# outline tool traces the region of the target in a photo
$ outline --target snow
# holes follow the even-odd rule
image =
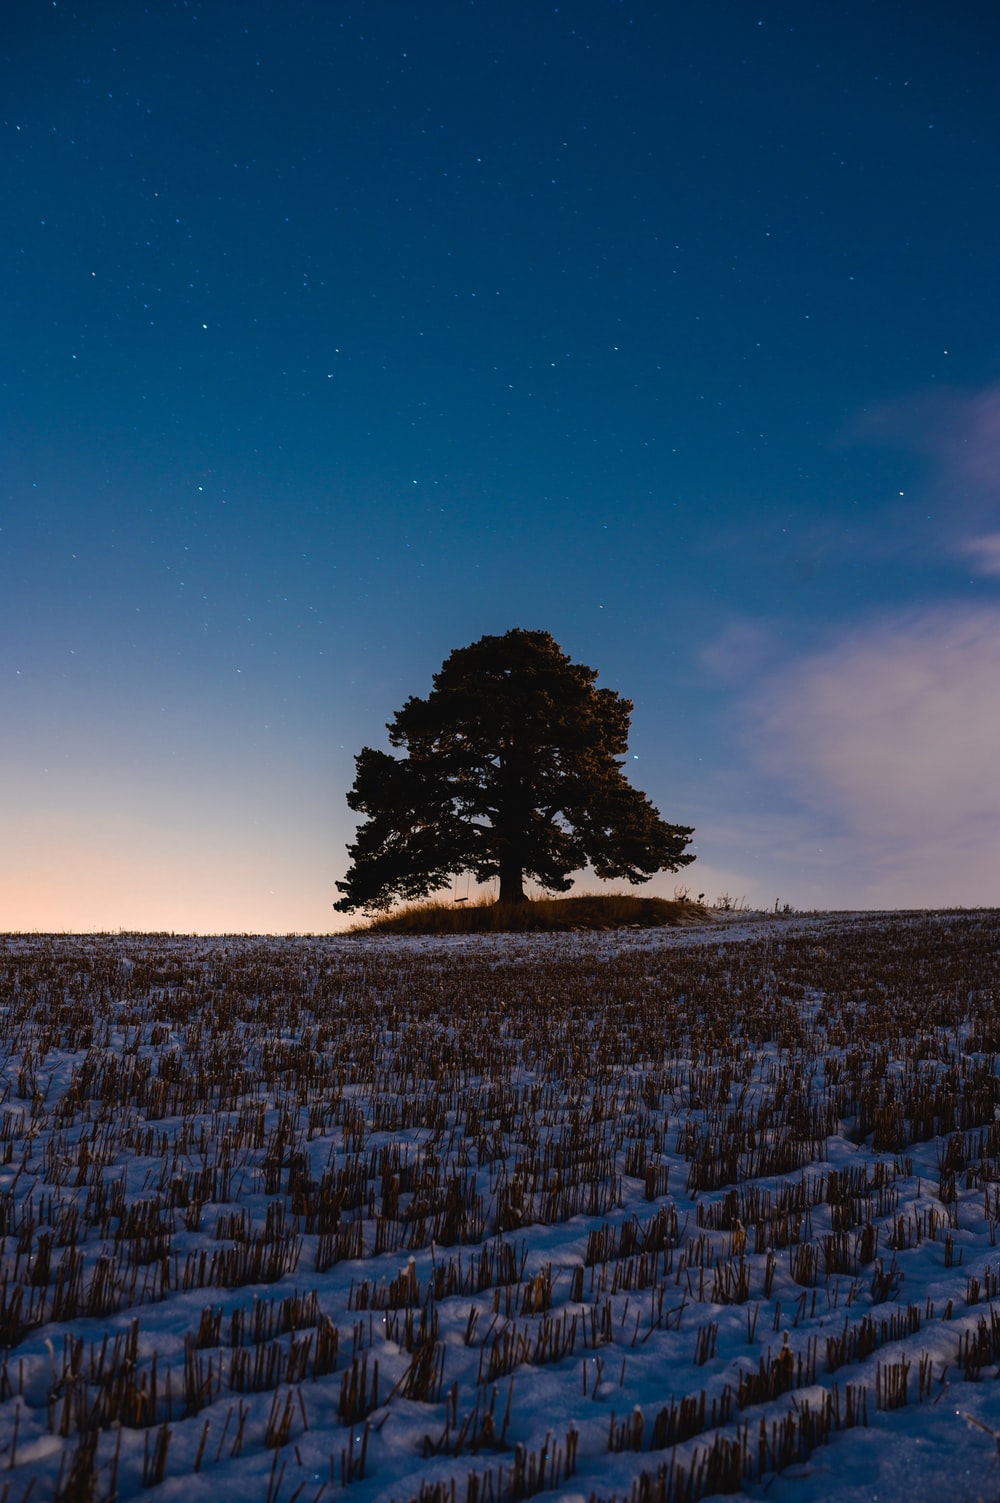
[[[707,928],[429,939],[9,935],[0,939],[0,1464],[4,1499],[314,1500],[406,1500],[480,1497],[663,1498],[731,1442],[740,1497],[785,1500],[987,1500],[1000,1492],[1000,1151],[997,987],[1000,913],[932,914],[728,915]],[[704,1397],[706,1419],[669,1444],[670,1412]],[[838,1418],[812,1447],[799,1439],[834,1407]],[[790,1417],[796,1438],[777,1469],[779,1427]]]

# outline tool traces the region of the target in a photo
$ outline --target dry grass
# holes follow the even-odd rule
[[[558,899],[539,899],[523,905],[502,905],[488,898],[472,904],[430,902],[411,905],[354,927],[351,933],[418,935],[468,934],[494,932],[555,932],[675,926],[710,921],[711,911],[699,903],[620,893],[606,894],[584,894]]]

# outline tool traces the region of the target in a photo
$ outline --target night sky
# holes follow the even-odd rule
[[[384,724],[454,648],[515,626],[547,631],[635,704],[628,773],[668,820],[696,826],[697,863],[681,874],[692,893],[804,908],[1000,904],[1000,133],[995,76],[1000,24],[993,4],[695,0],[476,0],[207,0],[8,0],[2,15],[0,564],[0,929],[324,932],[345,922],[331,909],[356,821],[344,801],[361,745],[387,746]],[[666,873],[645,890],[671,894],[678,879]]]

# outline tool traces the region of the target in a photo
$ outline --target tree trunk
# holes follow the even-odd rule
[[[529,900],[524,890],[523,832],[530,817],[530,802],[526,789],[526,779],[519,765],[519,758],[508,746],[501,750],[499,762],[500,799],[495,824],[500,883],[499,902],[501,906],[526,904]]]
[[[529,901],[523,887],[523,869],[515,856],[502,856],[500,863],[500,883],[499,902],[501,906],[525,904]]]

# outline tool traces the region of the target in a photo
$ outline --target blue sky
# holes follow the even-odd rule
[[[362,744],[384,745],[384,724],[454,648],[513,626],[543,629],[635,703],[629,772],[669,820],[696,826],[697,863],[682,875],[693,892],[822,907],[1000,903],[1000,328],[997,269],[1000,142],[992,74],[999,34],[993,8],[786,4],[268,3],[75,6],[15,0],[0,43],[6,77],[0,179],[3,221],[0,715],[2,928],[325,931],[355,824],[344,798]]]

